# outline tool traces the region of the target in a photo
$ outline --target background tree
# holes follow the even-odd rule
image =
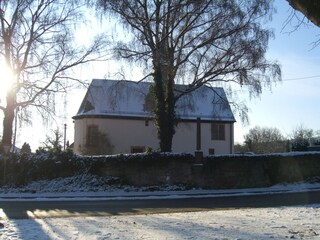
[[[236,154],[243,153],[241,154],[249,153],[250,151],[248,147],[245,143],[235,143],[234,146],[234,150]]]
[[[20,153],[23,154],[30,154],[31,152],[31,148],[29,144],[25,142],[24,143],[21,148]]]
[[[308,151],[308,147],[310,144],[310,139],[314,137],[314,131],[311,129],[306,128],[302,125],[300,125],[294,129],[291,135],[291,150],[294,151]]]
[[[83,155],[109,155],[113,154],[113,151],[114,147],[111,143],[109,138],[108,135],[99,131],[98,131],[95,136],[94,143],[93,145],[86,145],[82,152]]]
[[[248,1],[200,0],[196,1],[182,0],[170,0],[166,1],[158,0],[151,1],[141,0],[97,0],[97,6],[109,13],[113,13],[122,21],[129,31],[124,39],[118,41],[114,49],[119,58],[144,64],[146,75],[142,80],[151,77],[154,83],[152,91],[156,102],[154,111],[161,151],[171,151],[176,120],[175,105],[181,96],[207,84],[228,83],[230,87],[235,83],[247,88],[251,94],[255,96],[261,93],[263,84],[270,85],[273,80],[280,80],[281,73],[278,64],[265,60],[265,54],[272,31],[262,28],[262,21],[269,17],[272,10],[272,0]],[[179,83],[187,84],[187,89],[176,88]]]
[[[316,145],[320,145],[320,130],[317,130],[317,132],[316,130],[312,140],[312,144]]]
[[[59,92],[67,92],[71,85],[70,80],[75,83],[79,80],[71,77],[71,70],[75,67],[85,63],[99,59],[98,54],[102,52],[104,42],[102,37],[96,37],[91,46],[86,47],[77,45],[73,35],[76,25],[80,24],[82,7],[79,1],[51,0],[2,0],[0,3],[0,61],[5,64],[12,76],[7,78],[2,75],[0,80],[2,86],[9,85],[5,99],[0,99],[0,108],[4,113],[2,145],[11,145],[12,137],[13,120],[16,116],[16,110],[19,109],[21,114],[27,114],[26,110],[31,106],[37,108],[41,112],[53,113],[54,95]]]
[[[261,127],[257,126],[249,130],[248,135],[247,133],[244,137],[245,141],[246,148],[247,146],[248,151],[256,153],[266,153],[285,152],[287,151],[286,142],[287,142],[281,133],[277,128],[275,128]]]
[[[291,7],[300,12],[313,23],[317,26],[320,27],[320,4],[319,0],[287,0]]]
[[[53,131],[53,136],[51,135],[47,135],[45,140],[43,143],[43,147],[40,147],[40,150],[51,151],[57,153],[62,151],[63,139],[63,135],[61,131],[57,128],[57,129]]]

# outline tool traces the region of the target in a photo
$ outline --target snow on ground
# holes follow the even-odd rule
[[[58,193],[61,195],[61,193],[70,193],[74,194],[77,193],[81,194],[102,192],[106,192],[110,193],[115,192],[135,192],[158,191],[165,191],[182,190],[191,189],[184,186],[171,185],[153,186],[138,187],[121,184],[119,179],[115,177],[99,177],[94,175],[86,174],[81,174],[73,176],[62,178],[58,178],[50,180],[45,180],[33,181],[26,185],[20,186],[15,186],[7,185],[0,188],[0,196],[7,194],[11,194],[15,193],[26,194],[30,193],[33,194]]]
[[[91,200],[97,197],[105,199],[115,199],[145,197],[165,198],[194,197],[204,195],[217,196],[251,194],[303,191],[310,191],[320,189],[319,179],[314,183],[301,183],[286,185],[278,185],[267,188],[222,190],[187,189],[182,186],[152,186],[139,188],[121,185],[116,183],[109,185],[105,182],[117,182],[117,179],[105,179],[86,175],[67,178],[56,179],[49,181],[37,181],[21,187],[6,186],[0,189],[0,239],[12,240],[23,239],[55,240],[70,239],[88,240],[95,239],[99,240],[116,239],[124,240],[131,239],[245,239],[320,239],[320,204],[290,207],[268,208],[247,208],[184,213],[157,214],[101,217],[81,217],[59,218],[29,219],[8,219],[1,208],[1,201],[15,200],[28,201],[28,198],[43,200],[55,198],[55,200],[68,199],[74,200],[78,198]]]
[[[127,240],[146,239],[154,240],[159,239],[256,239],[320,239],[320,205],[310,205],[306,206],[271,208],[239,209],[184,213],[139,215],[133,216],[88,217],[15,220],[6,219],[1,221],[4,223],[4,228],[0,229],[0,239],[7,239],[11,240],[22,239],[37,239],[42,240],[57,239],[77,239],[81,240],[94,239],[100,240],[115,239]]]

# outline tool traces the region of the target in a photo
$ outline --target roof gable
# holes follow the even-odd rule
[[[77,114],[74,118],[94,116],[110,116],[133,117],[152,117],[152,111],[154,107],[152,96],[150,96],[150,88],[153,84],[149,82],[142,82],[107,80],[102,80],[94,79],[91,83]],[[224,91],[223,88],[214,88],[203,86],[183,96],[176,102],[176,113],[179,118],[184,119],[194,119],[199,117],[204,120],[229,121],[234,122],[235,120],[231,110]],[[181,89],[186,88],[186,85],[177,85],[176,87]]]

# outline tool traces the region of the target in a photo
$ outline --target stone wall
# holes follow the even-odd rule
[[[320,181],[320,152],[307,152],[303,153],[293,153],[262,155],[235,155],[213,156],[204,158],[202,162],[196,164],[195,157],[190,154],[169,154],[161,153],[139,154],[104,156],[82,157],[70,153],[50,154],[26,155],[15,155],[4,158],[0,156],[0,184],[15,184],[22,185],[35,180],[50,179],[61,177],[66,177],[78,174],[94,174],[100,176],[106,176],[115,177],[119,180],[118,183],[140,186],[149,186],[169,184],[174,185],[185,185],[191,187],[198,187],[210,189],[235,188],[265,187],[280,183],[287,183],[313,179]]]
[[[308,180],[315,177],[320,177],[320,153],[305,153],[301,154],[291,153],[286,154],[260,155],[237,155],[215,156],[208,157],[203,159],[203,164],[195,164],[195,158],[191,155],[167,155],[159,154],[143,155],[129,159],[125,158],[119,158],[97,157],[93,158],[94,163],[92,167],[92,173],[99,175],[103,175],[119,177],[129,184],[138,185],[180,184],[187,185],[191,187],[214,188],[236,188],[265,187],[280,183]]]

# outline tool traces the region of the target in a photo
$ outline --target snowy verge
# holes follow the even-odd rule
[[[77,187],[71,191],[64,191],[56,186],[63,183],[53,184],[51,179],[50,183],[56,187],[49,188],[47,184],[46,189],[41,191],[27,192],[21,192],[21,189],[10,188],[0,189],[0,201],[36,201],[34,200],[44,201],[59,200],[64,201],[68,200],[72,201],[77,200],[117,200],[140,199],[144,198],[153,199],[159,199],[163,198],[167,199],[180,198],[194,198],[206,196],[209,197],[219,197],[230,196],[249,195],[272,194],[295,192],[303,192],[320,190],[320,183],[306,183],[302,182],[294,184],[277,185],[265,188],[228,189],[216,190],[191,189],[183,190],[177,186],[155,186],[151,188],[158,190],[150,191],[150,188],[140,187],[142,188],[126,186],[108,186],[108,188],[93,191],[90,187],[79,189],[82,191],[76,191]],[[43,181],[34,183],[43,184]],[[29,186],[24,188],[24,190],[28,189]],[[55,181],[62,181],[61,180],[53,180]]]

